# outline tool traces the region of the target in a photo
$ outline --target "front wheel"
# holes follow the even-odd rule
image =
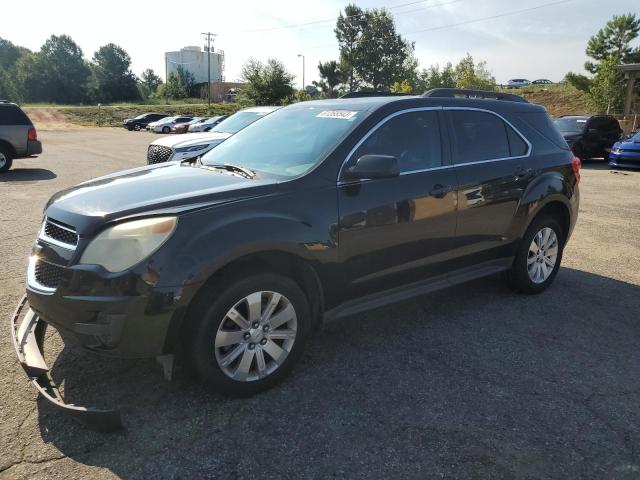
[[[135,124],[134,126],[134,130],[136,131],[140,131],[141,130],[141,126],[139,124]]]
[[[200,379],[213,389],[221,393],[234,396],[248,396],[271,387],[287,375],[302,354],[310,323],[310,309],[304,293],[291,279],[280,275],[265,273],[240,279],[224,290],[214,288],[200,295],[188,319],[189,330],[184,351],[191,352],[191,360]]]
[[[169,134],[171,130],[170,127],[166,126],[162,128],[162,133]]]
[[[564,245],[563,230],[557,220],[551,216],[544,215],[537,218],[532,222],[519,245],[512,267],[506,272],[505,277],[509,286],[519,292],[533,294],[542,292],[551,285],[557,274],[561,263]]]

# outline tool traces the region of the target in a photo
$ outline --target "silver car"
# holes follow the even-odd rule
[[[14,103],[4,100],[0,100],[0,173],[8,171],[12,165],[13,159],[23,158],[28,157],[42,153],[42,147],[41,142],[37,140],[37,132],[31,121],[25,113]]]

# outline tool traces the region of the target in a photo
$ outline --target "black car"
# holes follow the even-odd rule
[[[44,221],[28,263],[26,299],[13,317],[13,337],[20,362],[44,395],[100,429],[119,425],[118,411],[98,411],[66,406],[54,393],[40,349],[46,324],[55,327],[66,341],[103,354],[120,357],[160,357],[169,374],[174,353],[208,385],[228,395],[249,395],[270,387],[283,378],[296,363],[310,334],[328,318],[340,318],[502,271],[509,285],[521,293],[540,293],[553,282],[578,215],[580,166],[543,108],[512,95],[439,88],[422,96],[353,98],[304,102],[284,107],[236,134],[203,156],[189,161],[153,165],[108,175],[58,193],[47,203]]]
[[[130,131],[139,131],[146,128],[148,124],[159,120],[168,116],[164,114],[154,113],[145,113],[131,119],[125,119],[123,122],[123,127]]]
[[[623,132],[617,119],[611,116],[603,115],[598,115],[594,116],[563,116],[555,119],[554,123],[565,139],[575,155],[581,159],[587,159],[597,157],[603,157],[608,160],[609,152],[614,143],[620,139]]]

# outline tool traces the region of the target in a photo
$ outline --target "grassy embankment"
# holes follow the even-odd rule
[[[551,116],[569,115],[573,114],[578,115],[583,115],[592,113],[587,104],[587,94],[570,85],[560,85],[537,86],[530,86],[521,88],[516,90],[506,89],[501,89],[502,92],[509,93],[514,93],[522,96],[531,103],[543,105]]]

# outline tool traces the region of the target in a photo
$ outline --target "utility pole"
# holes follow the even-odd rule
[[[201,35],[205,35],[207,39],[207,55],[208,59],[207,63],[208,71],[208,81],[207,90],[208,106],[210,109],[211,103],[211,78],[210,65],[211,43],[211,38],[218,35],[210,32],[205,32]]]
[[[304,93],[305,89],[305,56],[301,54],[298,54],[297,56],[302,58],[302,90]]]

